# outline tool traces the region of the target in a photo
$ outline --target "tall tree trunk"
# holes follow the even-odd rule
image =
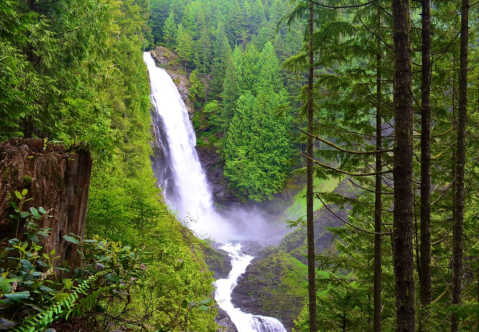
[[[463,230],[464,208],[464,202],[465,194],[464,189],[465,161],[465,141],[466,127],[467,105],[467,77],[468,55],[468,27],[469,5],[469,0],[462,0],[461,21],[461,35],[460,58],[459,81],[458,125],[457,130],[456,182],[456,188],[454,200],[455,202],[455,215],[453,229],[453,247],[452,296],[451,300],[453,306],[460,304],[461,300],[463,249]],[[459,331],[460,320],[457,314],[452,314],[451,319],[451,332]]]
[[[307,141],[307,156],[309,157],[307,161],[307,236],[308,258],[308,279],[309,301],[309,314],[310,332],[317,332],[316,315],[315,263],[314,223],[313,216],[313,201],[314,197],[313,186],[313,140],[311,136],[308,136]],[[311,1],[310,5],[309,16],[309,47],[308,51],[309,55],[308,86],[308,100],[307,111],[308,133],[313,134],[313,114],[314,110],[313,91],[314,67],[313,46],[314,18],[314,5]]]
[[[376,332],[381,332],[381,300],[382,258],[382,239],[380,234],[382,230],[382,198],[381,194],[382,188],[382,180],[380,172],[382,171],[382,155],[379,153],[376,154],[376,173],[377,171],[375,182],[375,236],[374,269],[374,308],[373,331]],[[382,132],[381,109],[382,87],[381,76],[381,42],[378,37],[377,42],[377,53],[376,57],[377,63],[377,84],[376,127],[376,150],[382,150]],[[378,27],[378,34],[380,33],[381,17],[381,10],[379,7],[377,11]]]
[[[412,175],[413,155],[413,119],[411,37],[410,14],[409,0],[392,0],[393,22],[394,60],[394,92],[393,101],[394,105],[395,125],[394,166],[393,170],[394,186],[393,256],[395,280],[396,312],[396,332],[415,331],[415,295],[413,249],[413,209]]]
[[[430,25],[430,0],[423,0],[422,5],[422,80],[421,87],[422,101],[421,124],[421,204],[420,208],[421,224],[420,266],[421,270],[420,277],[420,296],[421,306],[425,307],[429,305],[431,301],[431,238],[430,223],[431,217],[430,194],[431,181],[430,166],[431,161],[430,152],[431,113],[430,106],[431,76],[431,48]],[[427,311],[421,311],[420,330],[428,324],[425,320],[428,315]]]

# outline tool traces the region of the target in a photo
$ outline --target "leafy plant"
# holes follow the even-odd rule
[[[29,212],[23,209],[28,191],[14,192],[19,201],[18,205],[12,201],[12,206],[16,212],[9,217],[18,219],[18,223],[25,223],[26,232],[15,238],[8,240],[10,246],[5,249],[9,256],[2,263],[0,270],[0,312],[4,318],[2,322],[2,326],[14,326],[16,321],[25,320],[21,327],[16,327],[14,331],[41,331],[60,318],[79,317],[92,308],[101,309],[98,302],[100,295],[131,286],[141,277],[146,269],[146,260],[140,260],[144,255],[141,249],[132,249],[128,246],[123,246],[118,242],[102,240],[97,237],[91,240],[84,240],[73,234],[63,236],[64,240],[79,245],[79,250],[83,257],[83,265],[73,271],[53,264],[54,260],[58,258],[53,250],[49,253],[45,252],[39,240],[38,236],[48,237],[50,229],[40,228],[36,221],[48,216],[47,211],[41,207],[37,209],[32,207]],[[72,274],[71,278],[56,279],[55,270],[59,270]]]

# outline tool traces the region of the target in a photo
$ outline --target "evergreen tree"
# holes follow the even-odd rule
[[[259,93],[265,91],[279,92],[282,87],[282,83],[279,78],[279,63],[277,58],[273,47],[271,42],[268,42],[265,46],[259,57],[257,64],[258,68],[257,70],[258,76],[257,80],[253,87],[253,92]]]
[[[163,39],[167,45],[171,45],[177,38],[177,27],[175,21],[175,15],[173,10],[171,10],[169,15],[165,22],[163,29]]]
[[[231,58],[231,47],[229,44],[226,34],[223,22],[219,22],[216,31],[216,39],[214,43],[213,52],[213,61],[211,73],[212,78],[209,89],[212,99],[221,95],[222,88],[226,70],[227,61]]]
[[[284,94],[261,93],[256,98],[248,91],[238,99],[235,114],[228,129],[225,145],[225,174],[228,178],[230,186],[243,197],[259,201],[268,199],[282,188],[286,180],[289,168],[288,161],[290,154],[288,135],[290,120],[288,116],[278,119],[274,112],[279,106],[285,103],[287,99]]]
[[[242,30],[244,19],[241,6],[239,1],[235,0],[232,9],[229,14],[227,22],[227,34],[231,45],[238,45],[241,41]]]
[[[193,51],[192,46],[193,46],[193,42],[190,34],[183,28],[182,24],[179,24],[178,29],[176,43],[177,45],[176,50],[180,59],[184,62],[185,68],[186,70],[186,66],[188,62],[192,60]]]
[[[243,58],[242,66],[242,70],[241,89],[243,92],[248,91],[253,91],[256,84],[256,80],[258,79],[259,75],[257,63],[257,59],[259,58],[259,53],[253,43],[249,43],[246,47]]]
[[[240,93],[239,89],[237,68],[234,62],[232,57],[230,57],[227,64],[225,76],[223,86],[222,99],[223,111],[222,115],[223,123],[223,130],[226,131],[233,116],[236,105],[236,101],[238,98]]]

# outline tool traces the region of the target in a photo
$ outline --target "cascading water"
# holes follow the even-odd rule
[[[286,332],[285,328],[278,320],[274,318],[257,315],[248,314],[243,312],[238,308],[234,307],[231,301],[231,293],[234,287],[236,286],[238,278],[243,274],[253,258],[252,256],[246,255],[241,252],[241,243],[234,244],[228,243],[220,248],[224,250],[228,253],[232,260],[232,269],[227,279],[221,279],[216,281],[216,289],[215,298],[221,308],[226,311],[237,328],[239,332],[250,332],[254,331],[273,332]]]
[[[155,126],[158,131],[157,135],[160,139],[166,161],[165,170],[159,179],[160,185],[163,189],[167,202],[176,209],[181,220],[188,219],[192,221],[190,227],[200,236],[206,235],[220,241],[228,240],[228,235],[234,233],[231,228],[214,209],[212,195],[206,180],[206,176],[200,164],[196,150],[196,137],[183,101],[173,81],[166,71],[156,67],[154,60],[149,53],[144,53],[144,60],[147,65],[150,74],[151,98],[157,113]]]
[[[153,57],[146,51],[143,58],[149,70],[151,90],[151,100],[155,107],[156,112],[153,116],[157,139],[161,145],[165,159],[161,174],[158,179],[163,191],[166,201],[178,211],[178,215],[181,220],[190,219],[194,221],[188,226],[201,236],[209,236],[223,243],[240,238],[234,228],[220,215],[214,209],[212,195],[195,149],[196,139],[195,133],[189,120],[187,111],[182,99],[173,81],[166,71],[156,66]],[[253,258],[241,252],[241,244],[226,243],[221,249],[227,251],[232,261],[232,270],[227,279],[216,280],[216,292],[215,297],[220,307],[227,312],[239,332],[249,332],[253,331],[268,332],[287,332],[282,324],[275,318],[267,317],[245,313],[234,307],[231,301],[231,293],[237,282],[239,276],[244,273]]]

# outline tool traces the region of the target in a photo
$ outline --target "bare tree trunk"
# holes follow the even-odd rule
[[[309,157],[307,161],[307,236],[308,258],[308,279],[309,301],[309,314],[310,332],[317,332],[316,315],[316,298],[315,275],[315,254],[314,231],[313,206],[314,193],[313,190],[313,140],[311,136],[308,136],[307,141],[307,156]],[[314,5],[311,1],[310,5],[309,16],[309,48],[308,91],[307,120],[308,124],[308,133],[313,134],[313,117],[314,107],[313,96],[314,70],[313,66],[314,62],[313,53],[313,38],[312,38],[314,30]]]
[[[382,157],[381,153],[376,153],[376,168],[375,191],[375,233],[374,274],[374,308],[373,331],[376,332],[381,332],[381,292],[382,266],[382,239],[380,234],[382,230],[382,198],[381,194],[382,188],[382,180],[380,172],[382,171]],[[381,41],[377,38],[377,53],[376,57],[377,63],[377,84],[376,127],[376,150],[382,150],[382,132],[381,109],[382,87],[381,76]],[[380,33],[381,17],[381,10],[379,7],[377,11],[378,27],[378,34]]]
[[[394,201],[393,244],[393,254],[395,281],[396,311],[396,332],[415,331],[415,296],[414,273],[413,246],[412,238],[413,234],[413,198],[412,185],[413,179],[412,175],[413,157],[413,119],[411,37],[410,14],[409,0],[392,0],[393,24],[394,56],[394,93],[393,100],[394,104],[395,126],[394,166],[393,170],[394,182]]]
[[[420,294],[421,306],[425,307],[429,305],[431,301],[431,234],[430,225],[431,215],[430,196],[431,180],[430,165],[431,161],[430,152],[431,113],[430,104],[431,78],[431,48],[430,25],[430,0],[423,0],[422,5],[422,83],[421,87],[422,99],[421,126],[421,204],[420,208],[421,224],[420,267],[421,271],[420,276]],[[420,315],[419,330],[428,325],[426,321],[429,312],[422,310]]]
[[[468,27],[469,5],[469,0],[462,0],[461,23],[460,69],[459,70],[459,92],[457,140],[456,173],[456,190],[454,199],[455,203],[455,215],[453,229],[453,255],[452,292],[451,305],[457,305],[461,303],[461,296],[463,261],[463,234],[464,202],[465,196],[464,187],[465,165],[465,140],[466,128],[467,106],[467,77],[468,55]],[[460,320],[457,314],[453,313],[451,317],[451,331],[455,332],[459,331]]]

